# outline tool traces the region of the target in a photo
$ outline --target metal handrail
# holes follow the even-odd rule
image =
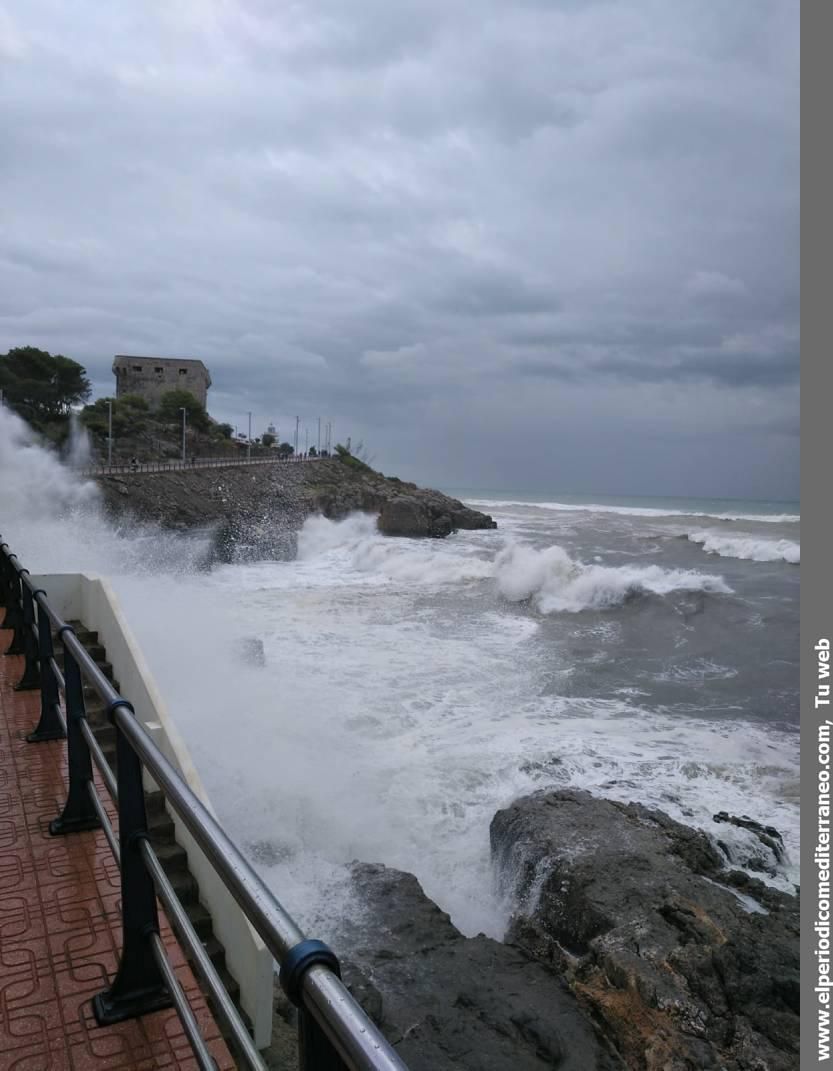
[[[80,470],[80,474],[88,477],[142,473],[152,473],[176,471],[191,471],[198,468],[209,468],[283,464],[303,464],[332,459],[328,457],[277,456],[262,458],[241,458],[232,456],[194,458],[185,460],[151,461],[88,465]]]
[[[176,924],[181,936],[190,949],[198,940],[148,840],[140,771],[143,764],[277,961],[282,985],[298,1008],[301,1071],[407,1071],[406,1065],[340,981],[338,962],[324,943],[309,940],[154,742],[126,699],[108,681],[69,625],[63,621],[5,543],[0,543],[0,595],[6,594],[7,619],[2,625],[15,631],[8,653],[24,653],[27,687],[40,674],[42,712],[40,724],[29,739],[54,739],[67,733],[71,785],[63,819],[71,808],[74,788],[80,791],[81,806],[58,833],[101,825],[115,854],[121,857],[124,941],[121,967],[109,995],[117,989],[128,958],[129,935],[137,933],[135,914],[143,896],[125,880],[126,867],[133,867],[132,878],[137,887],[145,878],[155,887]],[[87,681],[105,705],[117,732],[118,785],[87,723],[82,697],[79,711],[72,701],[82,679]],[[91,754],[119,806],[119,846],[92,783]],[[188,1013],[179,1007],[181,992],[168,987],[169,971],[159,963],[159,948],[152,942],[151,957],[160,971],[156,1008],[162,992],[177,1005],[187,1033],[192,1036]],[[217,1004],[235,1034],[245,1028],[227,996]],[[52,658],[52,630],[61,636],[65,661],[63,676]],[[155,900],[149,925],[147,918],[137,928],[143,942],[155,933]],[[250,1067],[262,1068],[262,1062],[250,1042],[241,1047]],[[66,699],[67,719],[60,714],[57,676]],[[211,978],[199,970],[210,990],[220,978]],[[205,967],[206,954],[194,957],[198,967]],[[195,1042],[195,1055],[200,1058],[199,1042]]]

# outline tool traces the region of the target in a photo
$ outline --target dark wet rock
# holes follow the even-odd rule
[[[424,537],[432,535],[431,517],[425,505],[414,497],[408,496],[397,496],[383,503],[379,514],[378,523],[379,530],[385,534],[390,535],[416,537]]]
[[[425,491],[415,495],[399,495],[386,500],[381,506],[378,525],[380,531],[388,535],[399,536],[444,538],[457,528],[470,529],[494,528],[497,524],[490,517],[467,508],[455,500],[450,500],[434,491]]]
[[[491,826],[492,853],[503,879],[514,891],[517,907],[507,938],[540,960],[562,970],[584,1005],[604,1027],[630,1067],[642,1071],[698,1071],[706,1067],[731,1071],[791,1071],[798,1068],[798,899],[777,891],[744,873],[725,869],[723,856],[708,837],[644,806],[601,800],[579,790],[561,790],[524,797],[496,815]]]
[[[750,831],[772,854],[777,864],[783,863],[785,859],[785,850],[782,836],[777,829],[771,826],[766,826],[747,816],[734,816],[725,811],[721,811],[713,816],[715,823],[727,823],[739,828]]]
[[[427,897],[414,876],[381,866],[356,863],[351,878],[366,913],[366,922],[345,937],[352,952],[343,972],[346,984],[396,1047],[411,1071],[606,1071],[624,1068],[619,1058],[601,1041],[561,977],[520,950],[482,936],[467,939],[454,927],[448,916]]]
[[[295,555],[294,535],[307,517],[318,512],[332,520],[341,520],[353,512],[380,513],[394,500],[406,498],[414,502],[410,524],[400,520],[396,534],[443,537],[458,529],[487,529],[497,527],[493,519],[444,494],[377,473],[366,467],[355,467],[333,459],[304,464],[288,463],[210,468],[98,477],[106,507],[116,516],[152,521],[175,530],[211,530],[214,534],[209,563],[269,559],[285,560]]]

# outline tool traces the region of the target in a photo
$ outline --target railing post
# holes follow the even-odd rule
[[[348,1067],[311,1014],[302,1007],[298,1011],[299,1055],[299,1071],[349,1071]]]
[[[13,636],[5,655],[23,654],[22,615],[20,600],[20,593],[21,583],[20,578],[11,561],[7,560],[8,577],[7,598],[7,609],[2,628],[13,630]]]
[[[0,628],[4,629],[13,628],[12,615],[12,607],[13,603],[12,592],[12,583],[15,575],[8,558],[8,544],[4,542],[0,544],[0,588],[3,594],[3,606],[7,609]]]
[[[81,674],[76,658],[64,647],[64,669],[67,723],[67,740],[69,787],[67,800],[61,815],[49,823],[49,833],[55,836],[101,828],[101,824],[88,789],[94,778],[90,753],[82,728],[86,715]],[[61,635],[73,631],[70,625],[61,628]]]
[[[123,940],[120,964],[113,984],[93,999],[93,1011],[99,1025],[107,1025],[172,1006],[172,1000],[154,956],[150,935],[159,932],[156,898],[153,881],[142,860],[140,842],[148,836],[141,762],[117,724],[114,714],[121,707],[135,717],[131,704],[124,700],[118,698],[109,704],[108,716],[116,728],[116,758],[117,768]]]
[[[26,738],[28,742],[34,743],[64,738],[65,734],[58,715],[60,700],[58,685],[53,672],[52,663],[54,655],[50,621],[48,615],[36,600],[36,595],[46,593],[39,590],[33,594],[37,608],[38,642],[38,656],[40,671],[41,709],[39,724]],[[66,708],[69,712],[69,698]]]
[[[38,667],[38,642],[35,635],[35,623],[34,602],[30,588],[23,578],[24,573],[28,574],[28,570],[21,570],[19,575],[22,595],[22,609],[21,622],[22,634],[20,642],[25,659],[24,674],[13,690],[18,691],[27,691],[39,689],[40,684],[40,675]]]
[[[290,949],[280,965],[279,982],[290,1001],[296,1006],[298,1015],[299,1071],[349,1071],[348,1067],[313,1016],[304,1006],[302,993],[304,976],[311,967],[318,965],[326,967],[340,978],[340,967],[337,957],[327,945],[320,941],[312,939],[305,939]]]

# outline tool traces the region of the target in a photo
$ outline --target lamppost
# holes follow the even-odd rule
[[[113,441],[112,426],[112,398],[107,398],[108,410],[108,467],[112,465],[112,445]]]
[[[185,407],[180,407],[180,411],[182,414],[182,463],[185,464],[186,460],[186,415],[187,411]]]
[[[251,460],[251,429],[252,413],[250,410],[248,413],[248,431],[247,454],[247,460]]]

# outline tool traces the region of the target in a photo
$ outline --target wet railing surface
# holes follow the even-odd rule
[[[109,987],[92,1000],[96,1021],[104,1026],[174,1005],[200,1068],[216,1068],[187,997],[171,965],[159,932],[157,894],[231,1034],[241,1065],[264,1071],[265,1065],[164,872],[149,839],[142,771],[147,770],[277,961],[281,985],[298,1012],[300,1071],[407,1071],[405,1064],[341,982],[338,958],[323,942],[308,939],[137,720],[131,705],[106,678],[69,625],[51,608],[46,591],[37,588],[7,543],[0,543],[0,602],[6,609],[2,627],[14,631],[8,654],[23,655],[24,669],[18,688],[40,690],[40,721],[26,739],[32,743],[66,738],[69,785],[65,806],[48,827],[54,837],[101,828],[120,868],[122,944],[119,967]],[[111,770],[86,719],[85,684],[100,698],[116,731],[116,774]],[[93,762],[118,809],[118,830],[114,830],[93,779]],[[61,637],[63,667],[55,659],[53,635]]]

